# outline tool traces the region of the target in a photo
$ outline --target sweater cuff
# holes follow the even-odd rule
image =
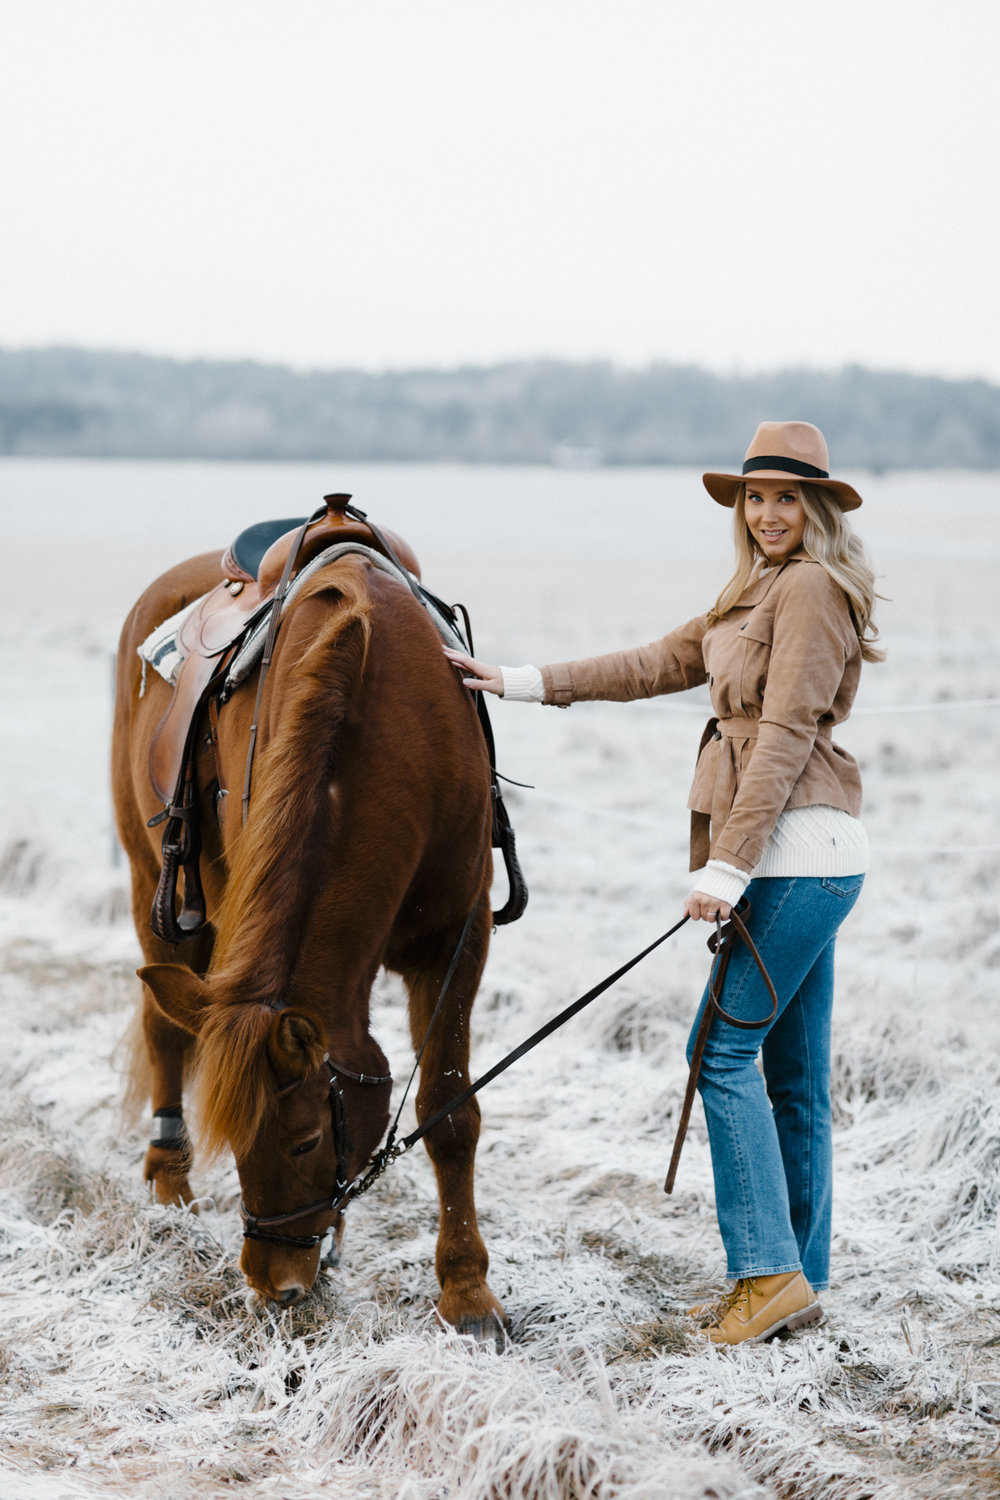
[[[737,904],[750,881],[750,875],[720,860],[709,860],[705,867],[692,876],[692,888],[733,906]]]
[[[542,702],[544,698],[544,691],[542,675],[538,669],[530,664],[519,667],[499,666],[503,684],[503,697],[512,701],[529,702]]]

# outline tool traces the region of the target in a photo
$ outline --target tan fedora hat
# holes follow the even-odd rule
[[[812,424],[803,422],[761,422],[748,449],[740,476],[712,473],[702,475],[705,487],[716,502],[731,509],[735,503],[740,487],[750,475],[760,479],[786,479],[790,476],[803,480],[829,491],[842,511],[857,509],[863,503],[860,496],[847,482],[830,480],[828,448],[822,432]]]

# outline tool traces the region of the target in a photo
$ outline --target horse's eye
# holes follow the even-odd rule
[[[321,1137],[318,1135],[313,1138],[302,1143],[292,1148],[290,1154],[294,1157],[301,1157],[315,1150],[319,1144]]]

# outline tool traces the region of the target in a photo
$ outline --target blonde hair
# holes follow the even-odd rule
[[[875,643],[879,633],[872,620],[876,594],[874,574],[864,547],[840,509],[824,488],[804,482],[791,486],[800,498],[805,516],[802,546],[807,555],[823,567],[846,596],[863,659],[871,662],[884,660],[885,651]],[[734,529],[736,568],[707,617],[709,625],[723,618],[736,604],[766,557],[746,525],[744,509],[746,485],[740,484],[734,506]]]

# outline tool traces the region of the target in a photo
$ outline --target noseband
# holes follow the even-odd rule
[[[240,1209],[244,1238],[304,1249],[317,1247],[325,1237],[325,1233],[302,1236],[278,1234],[269,1232],[318,1212],[336,1209],[342,1201],[348,1188],[347,1161],[351,1145],[343,1094],[338,1081],[338,1075],[364,1085],[392,1084],[391,1075],[381,1076],[355,1072],[331,1061],[329,1054],[324,1054],[322,1061],[330,1072],[329,1093],[334,1142],[337,1154],[336,1178],[333,1191],[325,1197],[299,1208],[282,1213],[264,1216],[251,1214],[241,1196]],[[279,1090],[278,1099],[288,1096],[305,1081],[301,1076]]]

